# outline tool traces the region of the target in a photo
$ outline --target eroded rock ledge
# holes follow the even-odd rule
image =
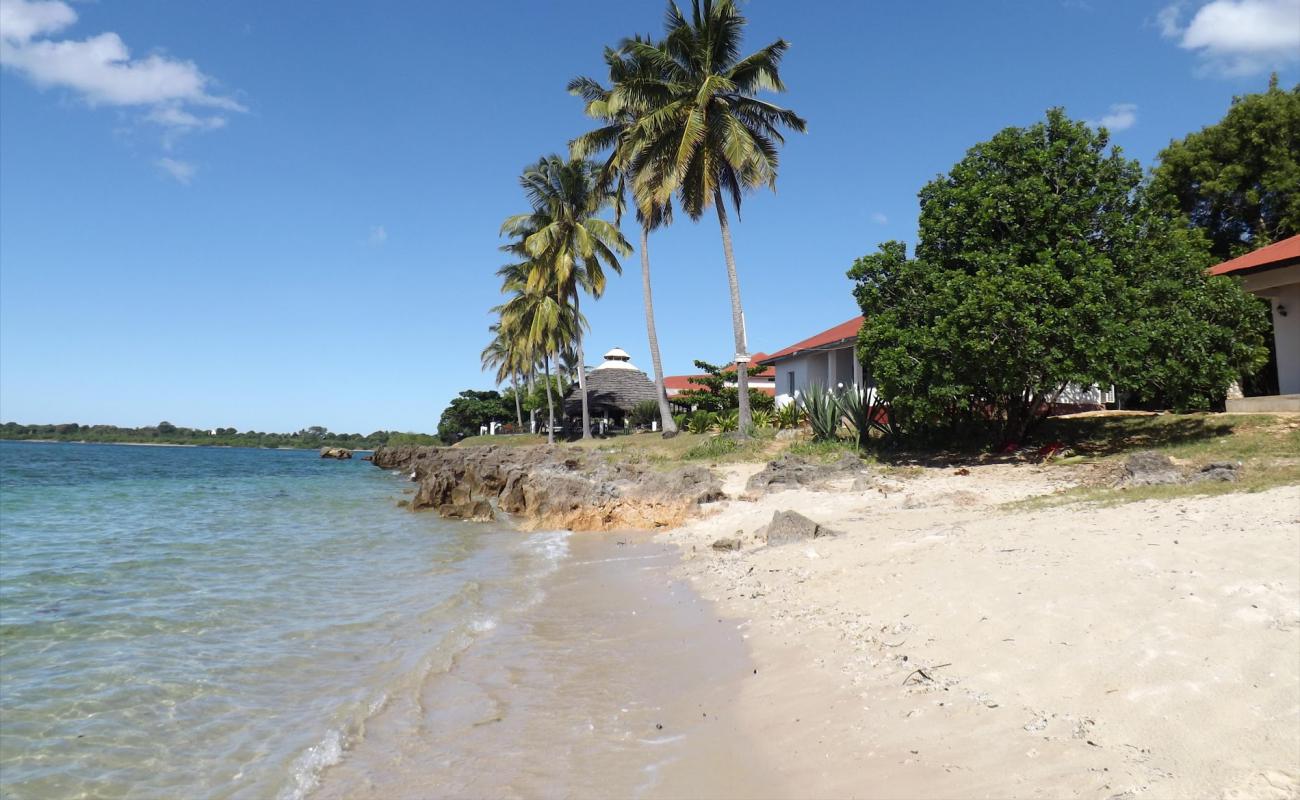
[[[528,528],[560,528],[579,531],[669,527],[681,524],[699,505],[724,498],[719,480],[702,465],[661,471],[652,467],[615,461],[583,449],[563,446],[446,448],[445,447],[378,447],[371,460],[377,467],[411,472],[419,486],[409,505],[413,509],[434,509],[443,517],[482,521],[494,519],[498,511],[519,516]]]

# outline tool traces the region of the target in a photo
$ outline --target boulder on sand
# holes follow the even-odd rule
[[[353,458],[353,452],[345,448],[326,446],[320,449],[320,457],[344,460]]]
[[[1183,481],[1183,475],[1169,457],[1154,451],[1142,451],[1129,456],[1124,465],[1120,484],[1131,486],[1178,484]]]
[[[786,453],[766,465],[763,470],[752,476],[747,483],[746,490],[752,494],[780,491],[802,487],[813,487],[825,481],[848,476],[860,471],[866,466],[860,458],[850,453],[843,454],[839,460],[830,464],[820,464]]]
[[[1210,462],[1192,477],[1194,481],[1209,481],[1234,482],[1238,480],[1239,474],[1239,463],[1228,461]]]
[[[825,527],[796,511],[776,511],[771,521],[758,536],[769,545],[778,545],[837,535],[838,532]]]

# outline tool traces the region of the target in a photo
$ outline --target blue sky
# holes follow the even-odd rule
[[[601,47],[630,34],[660,30],[663,6],[658,0],[360,4],[221,2],[0,0],[0,418],[26,422],[157,423],[283,431],[318,424],[342,431],[432,430],[444,403],[462,388],[488,386],[477,361],[497,295],[498,225],[525,208],[515,180],[522,167],[588,127],[579,102],[563,91],[569,77],[599,73]],[[1109,118],[1115,142],[1147,168],[1164,144],[1221,118],[1233,95],[1265,88],[1269,68],[1294,85],[1300,48],[1300,0],[1007,0],[906,3],[752,0],[747,50],[782,36],[791,42],[783,73],[790,91],[778,100],[809,119],[809,134],[789,138],[777,192],[749,196],[734,234],[752,350],[774,350],[856,314],[844,270],[883,240],[915,238],[917,189],[1002,127],[1032,123],[1054,104],[1085,120]],[[683,219],[650,241],[661,342],[668,373],[689,372],[693,358],[724,360],[731,350],[729,309],[716,221]],[[649,369],[636,256],[598,304],[590,304],[589,361],[616,344]]]

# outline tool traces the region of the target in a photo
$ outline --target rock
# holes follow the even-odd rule
[[[737,551],[741,549],[741,543],[739,539],[733,538],[720,538],[711,544],[712,549],[719,551]]]
[[[864,465],[860,458],[847,452],[837,461],[828,465],[813,463],[803,458],[786,453],[766,465],[764,469],[750,478],[746,486],[747,492],[753,495],[802,487],[811,487],[837,477],[845,477],[863,469]]]
[[[1195,481],[1207,481],[1236,482],[1239,477],[1239,466],[1236,462],[1222,461],[1207,464],[1191,478]]]
[[[320,458],[329,458],[343,460],[351,459],[353,455],[352,451],[344,448],[327,446],[320,449]]]
[[[788,510],[775,512],[771,521],[759,536],[768,544],[772,546],[837,535],[837,532],[827,528],[797,512]]]
[[[441,515],[457,519],[490,520],[495,517],[494,507],[501,512],[519,516],[524,527],[561,528],[575,530],[652,529],[678,525],[701,504],[724,498],[720,481],[707,469],[697,465],[663,472],[638,464],[626,463],[576,449],[551,446],[508,448],[490,446],[477,448],[429,447],[378,448],[373,463],[378,467],[412,474],[418,488],[410,504],[413,510],[434,509]]]
[[[1124,465],[1124,472],[1119,483],[1129,486],[1180,484],[1184,479],[1182,474],[1169,457],[1154,451],[1142,451],[1129,456]]]

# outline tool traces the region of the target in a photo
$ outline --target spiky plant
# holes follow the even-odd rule
[[[812,430],[814,441],[832,441],[836,439],[842,416],[839,400],[837,396],[825,388],[817,384],[812,384],[799,398]]]

